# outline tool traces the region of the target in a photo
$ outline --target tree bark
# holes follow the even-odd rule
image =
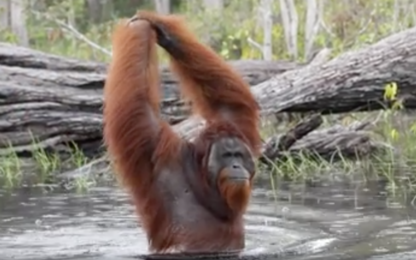
[[[395,82],[398,86],[398,99],[403,100],[405,108],[416,108],[416,102],[416,74],[414,69],[416,65],[416,27],[392,35],[370,46],[358,50],[345,53],[321,65],[315,66],[306,66],[296,70],[289,71],[253,87],[253,92],[256,96],[264,114],[283,112],[306,112],[337,113],[353,111],[364,111],[382,109],[392,104],[383,100],[385,84]]]
[[[263,147],[262,155],[259,161],[268,165],[272,162],[278,161],[282,162],[289,158],[300,159],[307,157],[311,159],[322,159],[333,162],[342,159],[353,159],[362,158],[371,154],[384,148],[383,144],[372,141],[370,137],[371,133],[368,129],[373,125],[368,121],[360,122],[356,121],[348,126],[338,125],[323,129],[315,130],[320,126],[323,121],[319,115],[316,114],[305,119],[287,132],[280,136],[273,136],[268,139]]]

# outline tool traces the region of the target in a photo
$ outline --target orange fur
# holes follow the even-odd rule
[[[174,142],[179,139],[170,130],[169,126],[158,118],[159,108],[159,95],[157,87],[159,84],[155,36],[148,22],[142,21],[135,22],[128,25],[128,21],[123,20],[115,28],[112,41],[113,49],[113,58],[108,73],[104,89],[104,97],[105,101],[104,112],[105,123],[104,130],[104,140],[111,155],[116,165],[115,169],[119,175],[123,184],[127,186],[132,194],[138,212],[142,219],[143,226],[147,230],[155,230],[157,223],[165,223],[163,211],[163,203],[160,199],[157,189],[153,188],[154,182],[152,173],[154,169],[153,156],[165,155],[167,157],[175,157],[175,151],[170,151],[175,147]]]
[[[247,205],[247,201],[248,201],[251,194],[251,182],[249,181],[243,184],[236,184],[227,182],[227,170],[222,170],[218,179],[218,185],[221,192],[224,196],[229,207],[238,214],[243,214],[246,209]]]
[[[250,90],[249,86],[243,79],[229,64],[225,62],[210,48],[200,43],[193,33],[188,29],[182,17],[175,15],[161,15],[147,11],[138,11],[137,17],[147,20],[153,23],[162,25],[179,42],[179,46],[184,54],[180,60],[171,57],[171,68],[178,75],[182,92],[184,96],[192,101],[195,112],[198,113],[208,121],[233,122],[247,139],[251,148],[256,155],[260,154],[261,140],[258,129],[259,115],[259,107],[255,99]]]
[[[195,197],[180,197],[185,203],[175,204],[172,200],[190,188],[205,203],[211,203],[214,208],[218,204],[211,198],[212,190],[203,178],[206,171],[203,159],[212,143],[220,136],[238,136],[248,145],[254,155],[258,155],[261,142],[257,124],[259,119],[258,106],[247,85],[233,69],[210,49],[198,42],[194,35],[188,30],[181,19],[174,15],[162,16],[147,12],[137,12],[140,20],[132,21],[123,20],[116,27],[112,36],[113,56],[104,89],[104,140],[115,165],[116,172],[130,192],[145,231],[148,237],[151,250],[161,252],[176,248],[188,251],[215,251],[237,249],[244,245],[244,230],[242,216],[247,206],[251,189],[251,183],[241,188],[220,180],[218,185],[227,198],[223,198],[230,210],[236,213],[230,218],[222,219],[209,212]],[[187,97],[192,100],[196,112],[200,113],[209,124],[193,144],[183,141],[159,116],[159,84],[156,48],[157,39],[152,23],[162,24],[179,42],[178,46],[186,55],[179,59],[172,58],[171,64],[173,70],[179,77],[182,90]],[[199,219],[201,223],[176,217],[186,212]]]

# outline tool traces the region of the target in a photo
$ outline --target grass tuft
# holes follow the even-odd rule
[[[61,156],[57,153],[47,151],[34,136],[35,135],[31,134],[32,138],[32,159],[29,167],[22,167],[22,160],[24,159],[19,157],[11,145],[9,147],[5,155],[0,157],[0,183],[2,183],[4,187],[15,188],[23,185],[27,183],[34,185],[39,185],[56,184],[56,176],[62,172],[67,170],[79,168],[85,165],[89,162],[89,158],[85,156],[82,150],[74,143],[72,143],[73,147],[72,152],[67,156]],[[96,184],[96,181],[88,175],[88,177],[84,176],[76,177],[69,186],[73,187],[78,191],[84,191]],[[70,159],[65,159],[67,157]]]

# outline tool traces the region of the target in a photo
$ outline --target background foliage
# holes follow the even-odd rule
[[[114,23],[118,18],[131,16],[138,9],[155,9],[156,1],[132,0],[108,0],[104,1],[94,0],[32,0],[25,6],[26,24],[29,41],[29,46],[37,49],[62,55],[92,60],[106,61],[109,57],[80,39],[66,27],[69,26],[104,48],[110,50],[109,36]],[[312,40],[314,51],[327,47],[332,49],[332,55],[336,55],[346,50],[372,43],[389,34],[414,25],[416,20],[415,5],[412,1],[404,0],[386,0],[382,1],[360,0],[341,0],[335,1],[319,0],[321,6],[319,30]],[[203,1],[170,0],[170,12],[182,14],[186,16],[190,24],[201,38],[227,59],[257,59],[262,58],[262,52],[247,39],[262,43],[263,31],[261,27],[261,0],[227,1],[222,1],[222,8],[212,8]],[[273,27],[272,28],[272,47],[273,59],[296,59],[302,61],[306,59],[304,51],[307,0],[294,0],[299,24],[297,38],[298,57],[293,58],[288,53],[285,41],[284,28],[282,24],[281,9],[281,1],[271,1]],[[18,42],[11,29],[6,27],[0,32],[0,41]]]

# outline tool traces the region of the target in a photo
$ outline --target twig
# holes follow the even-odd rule
[[[70,24],[68,24],[48,14],[42,14],[33,10],[31,11],[36,14],[44,17],[50,21],[54,22],[72,33],[79,39],[83,41],[92,47],[102,52],[107,55],[112,56],[112,52],[100,46],[89,39]]]
[[[262,46],[251,38],[252,37],[248,37],[247,40],[250,44],[257,48],[262,52]]]
[[[92,47],[102,52],[107,55],[112,56],[112,52],[102,47],[90,40],[84,35],[77,31],[73,26],[69,24],[65,24],[64,22],[58,20],[54,21],[59,25],[60,25],[74,34],[76,37],[85,42]]]

